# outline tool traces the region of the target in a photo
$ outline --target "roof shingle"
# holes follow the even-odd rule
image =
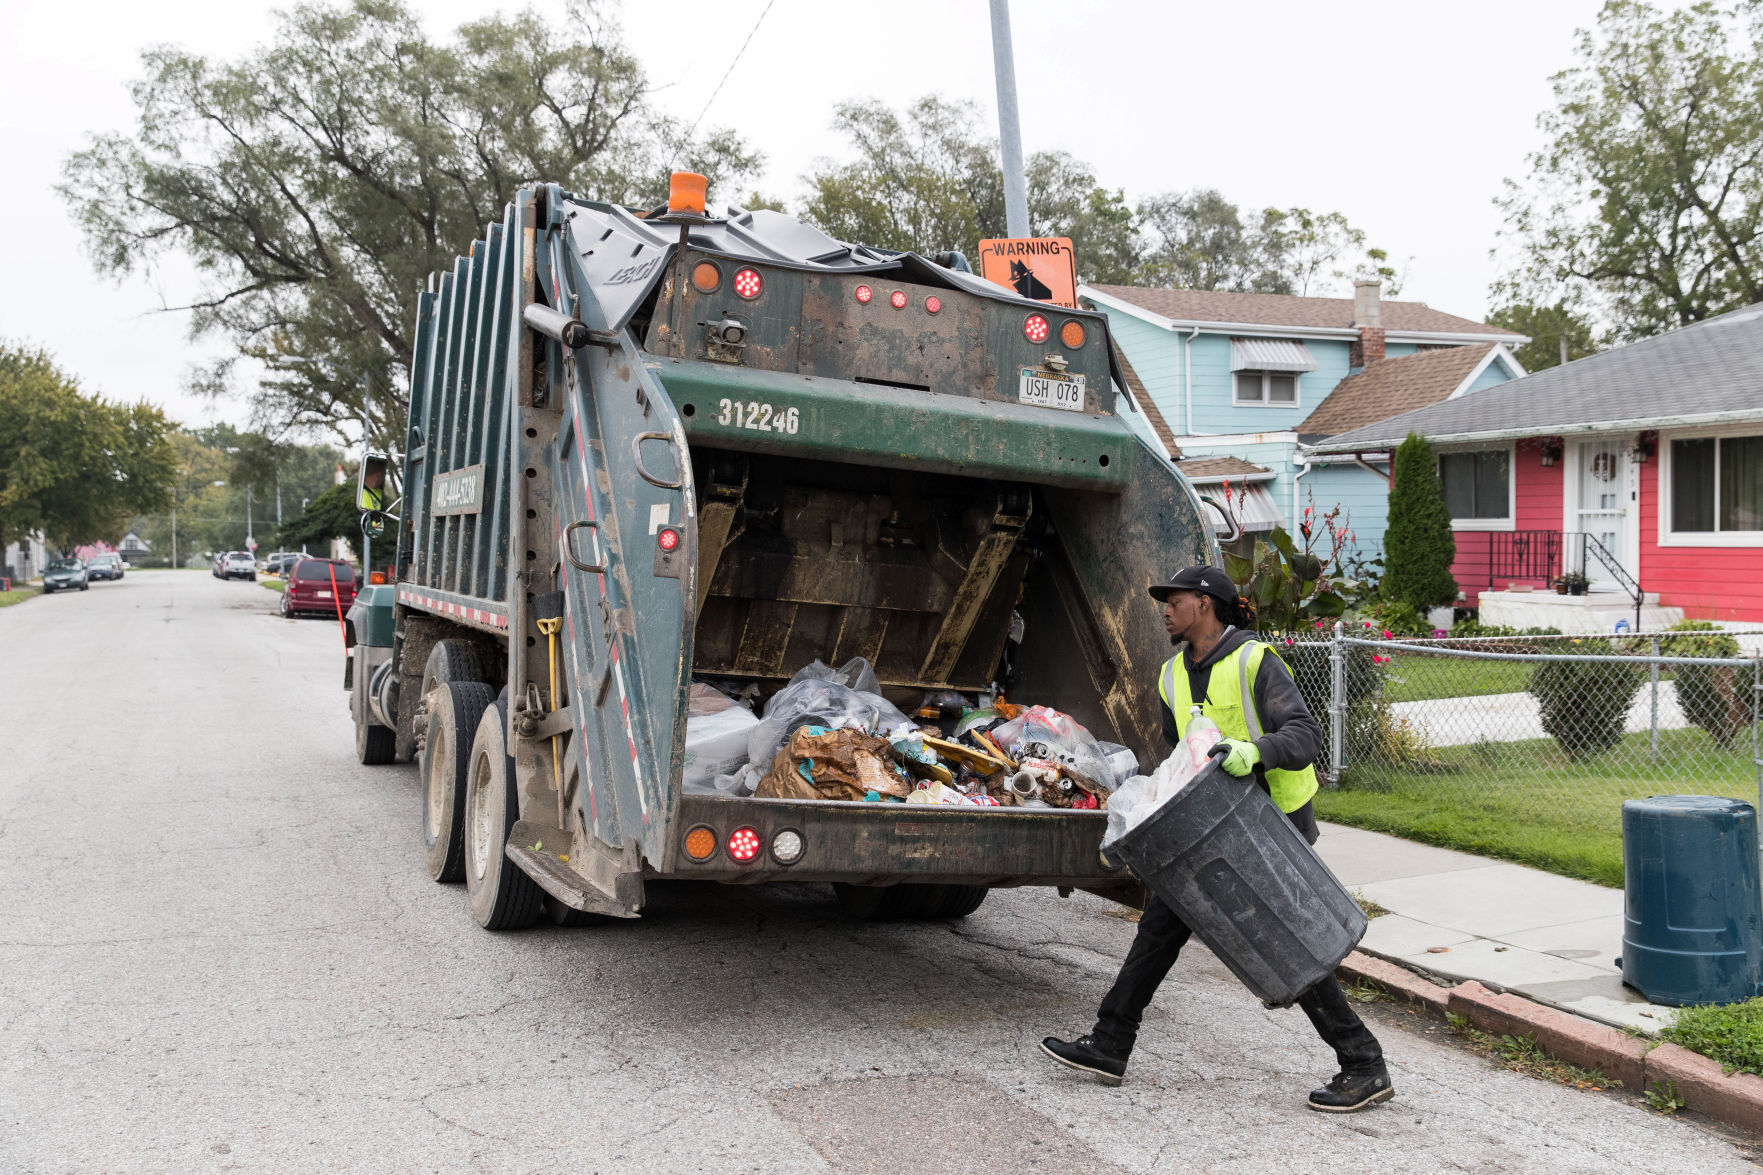
[[[1252,324],[1301,328],[1351,328],[1354,324],[1354,302],[1352,298],[1329,298],[1184,289],[1164,289],[1111,285],[1095,285],[1087,288],[1131,303],[1160,316],[1179,321]],[[1380,305],[1382,325],[1386,331],[1484,335],[1501,339],[1517,339],[1523,336],[1478,322],[1439,311],[1420,303],[1385,300]]]
[[[1557,435],[1564,432],[1653,428],[1669,421],[1763,420],[1763,303],[1539,372],[1462,397],[1407,412],[1318,442],[1317,448],[1323,452],[1379,449],[1398,444],[1411,430],[1433,440]]]
[[[1184,459],[1176,467],[1191,480],[1211,478],[1234,478],[1252,475],[1265,475],[1273,473],[1270,469],[1232,456]]]
[[[1447,399],[1491,352],[1495,343],[1455,346],[1372,363],[1364,371],[1344,378],[1296,430],[1301,435],[1335,435]]]

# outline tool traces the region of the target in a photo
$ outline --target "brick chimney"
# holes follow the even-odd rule
[[[1385,358],[1385,332],[1381,319],[1381,281],[1376,279],[1356,281],[1354,289],[1354,312],[1352,325],[1358,329],[1359,339],[1350,346],[1349,367],[1356,372]]]

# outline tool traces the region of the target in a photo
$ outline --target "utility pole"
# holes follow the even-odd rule
[[[1006,209],[1007,231],[1011,238],[1029,237],[1029,225],[1008,0],[990,0],[990,8]]]

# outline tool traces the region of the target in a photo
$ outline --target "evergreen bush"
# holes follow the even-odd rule
[[[1455,556],[1455,543],[1432,448],[1425,439],[1412,432],[1395,453],[1385,541],[1385,567],[1381,589],[1386,600],[1408,604],[1418,612],[1455,601],[1459,590],[1450,570]]]
[[[1561,642],[1549,652],[1593,657],[1587,661],[1546,661],[1536,665],[1527,690],[1538,700],[1541,724],[1571,762],[1589,759],[1614,747],[1623,737],[1627,715],[1647,676],[1642,665],[1603,659],[1617,652],[1609,640],[1590,638]]]
[[[1683,665],[1674,667],[1678,702],[1686,718],[1709,733],[1722,748],[1729,746],[1737,734],[1750,725],[1749,674],[1741,685],[1734,668],[1704,665]],[[1736,658],[1741,654],[1737,639],[1710,622],[1687,620],[1672,626],[1667,632],[1707,633],[1703,636],[1675,637],[1662,644],[1661,653],[1670,656],[1718,658]]]

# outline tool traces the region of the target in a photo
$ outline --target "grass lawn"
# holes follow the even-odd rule
[[[41,587],[24,584],[19,584],[9,591],[0,592],[0,607],[5,607],[17,604],[41,594]]]
[[[1521,692],[1526,689],[1533,666],[1527,663],[1418,655],[1397,654],[1386,667],[1384,695],[1391,703]]]
[[[281,592],[283,588],[283,580],[272,577],[263,577],[256,580],[259,586],[272,591]]]
[[[1731,1005],[1682,1008],[1660,1035],[1667,1040],[1710,1057],[1730,1071],[1763,1074],[1763,997]]]
[[[1343,788],[1322,790],[1315,799],[1316,814],[1323,819],[1529,865],[1614,887],[1623,885],[1621,806],[1624,799],[1671,793],[1720,794],[1757,802],[1756,772],[1750,761],[1750,738],[1742,734],[1730,749],[1721,750],[1703,730],[1691,728],[1661,732],[1659,761],[1649,762],[1648,734],[1632,733],[1608,753],[1578,764],[1568,761],[1552,740],[1440,748],[1434,753],[1440,767],[1426,771],[1384,766],[1349,767]]]

